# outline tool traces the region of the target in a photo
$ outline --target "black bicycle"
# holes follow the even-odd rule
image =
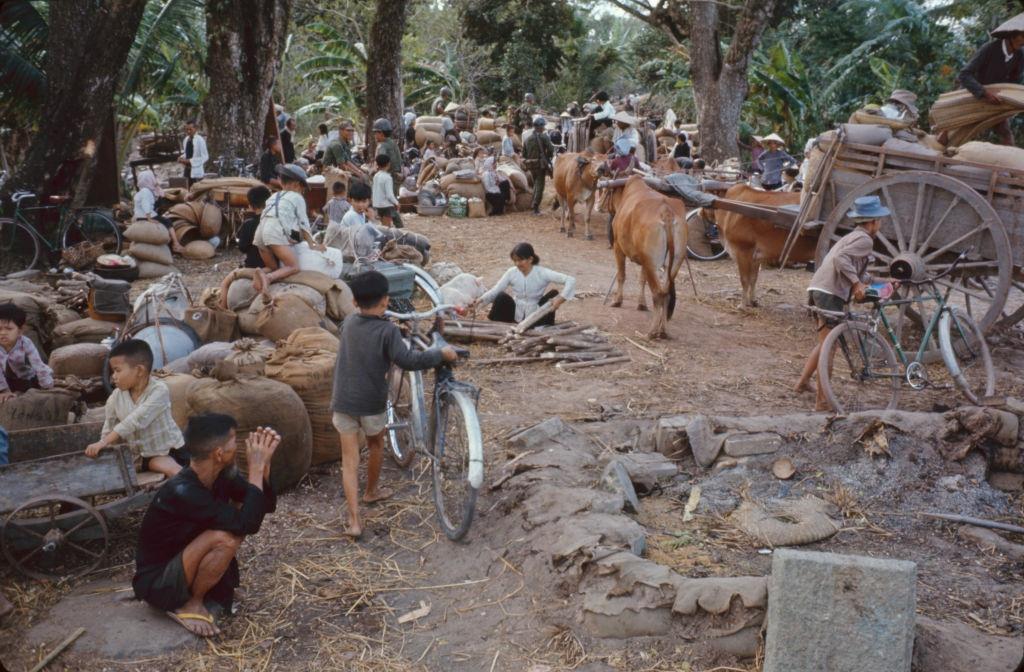
[[[466,535],[472,522],[477,495],[484,476],[483,442],[477,411],[480,390],[471,384],[456,380],[452,363],[443,363],[434,370],[434,387],[431,407],[428,415],[422,373],[393,367],[389,377],[389,399],[387,409],[387,438],[391,454],[397,464],[406,467],[411,464],[417,450],[421,450],[431,458],[434,492],[434,501],[440,525],[450,540],[460,540]],[[428,311],[401,313],[387,311],[386,316],[399,322],[407,329],[406,343],[409,347],[424,350],[448,345],[442,334],[443,326],[441,316],[453,310],[454,306],[440,305]],[[468,350],[455,347],[461,361],[469,356]],[[424,333],[420,327],[425,323],[430,325]]]

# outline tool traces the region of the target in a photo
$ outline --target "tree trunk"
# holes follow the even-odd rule
[[[371,129],[374,120],[381,117],[389,119],[394,130],[392,137],[401,148],[403,143],[402,122],[404,103],[402,80],[402,39],[405,32],[409,0],[376,0],[376,8],[370,30],[366,77],[367,89],[367,112],[366,121],[367,155],[373,157],[375,144]]]
[[[721,21],[719,3],[702,0],[690,0],[690,10],[692,21],[690,36],[691,74],[698,117],[697,121],[700,134],[701,157],[709,161],[719,161],[739,156],[738,135],[741,110],[748,91],[747,74],[751,58],[772,15],[776,0],[747,0],[739,17],[727,52],[722,54],[720,29]]]
[[[264,138],[264,123],[271,100],[275,77],[278,72],[288,30],[292,0],[208,0],[206,8],[207,53],[206,70],[209,80],[209,92],[203,106],[207,145],[211,159],[222,156],[254,160],[260,155]]]
[[[77,206],[84,204],[94,173],[98,148],[103,141],[120,74],[140,23],[147,0],[76,0],[71,2],[54,2],[49,5],[49,34],[45,67],[47,86],[40,129],[34,138],[25,160],[5,189],[24,188],[43,194],[70,191],[74,194],[73,204]]]

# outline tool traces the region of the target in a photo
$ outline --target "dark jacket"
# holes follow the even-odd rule
[[[543,172],[547,170],[555,153],[554,147],[546,132],[538,132],[534,131],[526,140],[523,147],[523,162],[525,167],[532,172]]]
[[[397,326],[387,319],[354,313],[348,316],[343,322],[333,384],[332,410],[352,416],[367,416],[380,414],[386,410],[388,391],[387,374],[393,363],[406,370],[422,370],[438,366],[442,360],[440,348],[423,351],[412,350],[407,347]]]
[[[1009,83],[1017,84],[1021,82],[1022,74],[1024,70],[1024,51],[1018,50],[1013,53],[1009,61],[1006,60],[1003,49],[1003,39],[995,39],[985,45],[975,53],[971,60],[958,75],[958,82],[978,99],[983,98],[985,91],[983,86],[992,84]]]
[[[247,217],[240,226],[237,233],[237,242],[239,250],[245,254],[244,268],[262,268],[263,264],[261,256],[258,249],[254,244],[254,236],[259,224],[260,218],[260,214],[254,214]]]

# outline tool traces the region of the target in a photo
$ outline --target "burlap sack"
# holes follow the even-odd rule
[[[240,377],[236,379],[214,381],[210,384],[192,386],[187,395],[189,414],[216,412],[232,416],[238,422],[236,464],[244,474],[247,468],[245,441],[250,432],[261,426],[274,428],[281,436],[282,440],[273,457],[270,470],[270,479],[275,491],[280,492],[296,484],[308,472],[311,456],[311,429],[308,415],[299,396],[286,384],[260,377]]]
[[[84,318],[60,325],[53,330],[53,347],[60,347],[80,343],[99,343],[105,338],[114,334],[116,330],[123,325],[113,322],[97,320],[90,318]]]
[[[182,254],[185,258],[193,260],[204,260],[212,258],[216,255],[216,250],[212,244],[205,240],[195,240],[184,246],[184,250]]]
[[[892,137],[881,146],[885,149],[899,152],[931,157],[938,156],[941,152],[936,151],[918,142],[910,142]]]
[[[1024,150],[1016,147],[977,141],[971,141],[957,148],[955,158],[976,163],[1001,167],[1024,172]]]
[[[340,459],[338,434],[333,426],[331,401],[336,353],[329,350],[302,347],[286,343],[279,346],[266,364],[266,376],[289,386],[302,400],[309,418],[312,432],[312,464],[319,464]]]
[[[109,350],[105,345],[94,343],[77,343],[55,349],[50,355],[48,364],[53,371],[54,376],[75,376],[81,378],[88,378],[102,375],[104,366]]]
[[[149,261],[138,261],[139,279],[150,279],[159,278],[171,273],[176,273],[177,269],[173,266]]]
[[[0,405],[0,426],[9,431],[37,428],[68,424],[69,416],[77,396],[69,391],[58,389],[44,390],[32,389],[24,393],[20,394]]]
[[[417,146],[422,147],[426,146],[427,143],[433,141],[439,148],[443,143],[443,137],[441,133],[427,131],[420,129],[416,129],[415,134],[415,141]]]
[[[240,312],[249,307],[257,295],[251,279],[245,278],[237,278],[229,286],[227,294],[228,308],[234,311]]]
[[[848,124],[842,125],[846,132],[846,143],[874,146],[881,146],[888,140],[893,137],[893,132],[891,128],[885,125],[875,124]]]
[[[123,234],[124,238],[134,243],[145,243],[155,245],[167,245],[170,241],[170,235],[168,229],[160,222],[153,220],[137,220],[130,225]]]
[[[155,372],[154,377],[168,386],[171,403],[171,412],[173,420],[182,431],[186,428],[190,413],[188,403],[188,395],[192,388],[213,385],[217,382],[208,378],[198,378],[188,373],[177,373]]]
[[[487,216],[487,211],[485,203],[482,199],[476,198],[469,198],[468,205],[467,216],[470,218],[479,218]]]
[[[260,334],[273,341],[284,340],[296,329],[315,326],[321,326],[322,319],[319,313],[308,305],[305,301],[295,294],[285,294],[274,299],[259,312],[256,321],[256,326]]]
[[[168,245],[156,245],[145,243],[133,243],[127,253],[140,262],[147,261],[163,265],[169,266],[173,264],[173,258],[170,249]]]
[[[204,239],[208,239],[220,234],[222,226],[223,214],[220,207],[212,203],[204,203],[199,220],[199,226],[200,236]]]
[[[294,284],[302,284],[315,289],[325,296],[326,302],[326,316],[334,321],[340,321],[356,310],[351,291],[345,282],[339,279],[333,279],[321,273],[309,271],[301,271],[287,278],[288,282]],[[238,283],[238,278],[244,278],[251,281],[255,274],[255,269],[237,269],[231,273],[232,281],[231,287]],[[229,288],[229,306],[232,305],[232,293]]]
[[[295,330],[284,342],[285,345],[302,348],[325,350],[336,353],[339,348],[339,339],[328,331],[319,327],[312,327]]]
[[[271,299],[289,294],[298,296],[321,316],[326,315],[326,299],[324,295],[314,288],[302,284],[285,282],[271,284],[269,291]],[[269,301],[262,295],[258,295],[247,310],[252,313],[259,313],[265,308]]]
[[[867,108],[861,108],[853,113],[849,118],[848,123],[853,124],[875,124],[887,126],[893,130],[903,130],[909,128],[913,125],[913,120],[899,120],[889,119],[879,114],[872,114]]]
[[[260,376],[264,375],[266,362],[273,353],[275,348],[270,341],[247,338],[240,338],[233,343],[230,352],[225,359],[235,365],[240,375],[255,375]]]
[[[532,209],[532,204],[533,194],[532,190],[520,190],[522,191],[517,191],[515,199],[515,210],[522,212],[526,212]]]
[[[200,239],[198,226],[179,221],[174,225],[174,229],[180,244],[184,246],[192,242]]]
[[[198,213],[193,208],[191,203],[180,203],[171,207],[167,213],[169,217],[181,220],[191,225],[198,225],[199,221]]]
[[[239,336],[237,321],[237,315],[232,311],[227,311],[206,306],[194,306],[185,311],[185,323],[194,330],[202,343],[208,343],[220,341],[232,341]]]
[[[515,190],[520,191],[524,191],[529,189],[529,183],[526,174],[512,161],[502,163],[497,166],[496,170],[506,176],[512,184]]]
[[[423,115],[416,118],[414,123],[414,127],[418,128],[427,125],[433,124],[440,125],[442,122],[442,117],[438,116]]]
[[[482,183],[478,182],[474,183],[461,182],[455,181],[444,191],[449,199],[454,195],[457,194],[466,198],[471,199],[475,198],[483,202],[486,193]]]
[[[238,312],[238,324],[240,333],[244,336],[256,337],[260,337],[261,335],[257,326],[258,313],[251,313],[247,311]]]
[[[54,345],[49,337],[58,323],[54,318],[55,314],[50,311],[50,306],[58,306],[48,299],[37,294],[5,289],[0,289],[0,304],[11,303],[20,308],[26,313],[26,323],[24,333],[40,351],[42,357]]]
[[[476,135],[478,144],[483,145],[489,145],[501,142],[502,138],[498,133],[492,130],[480,130]]]

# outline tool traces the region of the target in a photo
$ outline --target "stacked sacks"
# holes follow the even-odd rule
[[[223,213],[216,204],[199,200],[192,200],[174,206],[166,213],[172,222],[179,241],[185,249],[183,256],[190,259],[199,260],[208,259],[214,256],[223,224]],[[197,193],[205,195],[208,190]],[[198,194],[190,194],[191,199]]]
[[[48,390],[32,389],[0,404],[0,426],[9,431],[38,428],[68,424],[69,417],[77,398],[77,393],[62,389],[57,388]]]
[[[58,347],[81,343],[100,343],[106,338],[112,336],[123,325],[119,323],[88,318],[84,318],[62,324],[54,328],[52,335],[52,343],[54,347]]]
[[[222,362],[213,369],[213,382],[189,386],[187,393],[187,406],[189,415],[213,412],[231,415],[237,422],[237,440],[239,448],[236,454],[236,464],[242,472],[247,472],[245,440],[250,432],[261,426],[273,428],[283,438],[273,457],[270,470],[272,487],[279,492],[295,485],[307,472],[310,464],[312,441],[310,422],[302,401],[294,391],[285,384],[266,378],[239,374],[235,365],[227,362]]]
[[[55,313],[50,308],[54,305],[48,300],[36,294],[8,289],[0,289],[0,303],[12,303],[24,311],[27,318],[23,334],[30,339],[44,357],[48,351],[51,344],[51,335],[56,327]]]
[[[251,338],[242,338],[232,342],[213,342],[202,346],[191,353],[164,366],[163,371],[174,374],[189,373],[196,371],[208,373],[219,363],[226,360],[235,365],[240,375],[264,375],[266,361],[274,353],[274,346],[272,342],[264,340],[262,341]]]
[[[955,149],[955,158],[966,161],[987,165],[996,166],[1024,173],[1024,149],[1011,146],[1000,145],[972,140]]]
[[[443,143],[443,135],[442,118],[434,116],[421,116],[416,119],[414,123],[416,145],[421,148],[425,147],[428,141],[433,141],[440,147]]]
[[[76,343],[56,348],[50,355],[48,363],[55,377],[74,376],[82,379],[102,376],[109,349],[104,345],[96,343]]]
[[[136,260],[139,272],[138,277],[143,279],[161,277],[166,274],[176,272],[170,248],[170,233],[163,224],[154,220],[136,220],[126,229],[124,236],[130,243],[127,254]]]
[[[266,364],[266,377],[288,385],[302,400],[309,418],[312,432],[312,465],[338,460],[340,455],[337,431],[333,428],[331,402],[333,386],[333,375],[338,347],[338,339],[327,331],[316,327],[295,330],[288,338],[281,342]]]
[[[293,329],[308,326],[320,326],[330,330],[355,309],[351,291],[343,281],[331,278],[321,273],[302,271],[291,276],[284,282],[272,284],[269,291],[272,297],[291,295],[315,305],[309,306],[319,317],[317,323],[288,325],[276,320],[270,328],[274,328],[276,336],[267,338],[286,338]],[[240,332],[245,335],[264,335],[258,323],[260,315],[268,309],[267,302],[261,299],[257,304],[257,294],[252,287],[253,269],[239,269],[232,272],[227,294],[228,307],[238,314]],[[314,289],[316,294],[295,287],[296,285]],[[280,324],[282,331],[289,330],[281,336],[275,328]]]

